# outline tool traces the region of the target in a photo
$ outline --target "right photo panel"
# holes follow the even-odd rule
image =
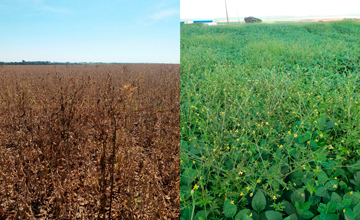
[[[290,220],[315,219],[319,220],[360,219],[360,55],[360,14],[354,2],[345,0],[340,4],[323,1],[305,1],[288,3],[280,0],[255,2],[228,0],[213,1],[197,0],[180,0],[181,59],[180,128],[181,135],[180,148],[180,200],[181,220],[218,220],[222,219],[247,220]]]

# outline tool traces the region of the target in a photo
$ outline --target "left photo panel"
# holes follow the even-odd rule
[[[0,220],[21,219],[180,219],[180,214],[180,22],[180,0],[141,1],[113,0],[102,2],[93,0],[87,1],[6,0],[0,2],[0,24],[2,28],[0,37]]]

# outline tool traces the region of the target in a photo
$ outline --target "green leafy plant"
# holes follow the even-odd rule
[[[187,25],[181,26],[181,127],[180,161],[181,171],[180,195],[181,199],[181,217],[190,206],[196,211],[206,210],[208,214],[205,219],[336,219],[357,219],[360,207],[355,208],[359,202],[360,182],[360,95],[360,60],[358,56],[360,52],[360,23],[349,21],[335,22],[290,24],[269,24],[217,26],[211,27]],[[192,189],[196,198],[194,204],[190,193]]]

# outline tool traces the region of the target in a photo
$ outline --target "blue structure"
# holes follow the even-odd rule
[[[211,23],[214,21],[210,20],[207,20],[203,21],[192,21],[195,23]]]
[[[185,22],[180,22],[181,24],[185,24]]]

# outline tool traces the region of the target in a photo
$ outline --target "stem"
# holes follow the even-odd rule
[[[195,198],[193,197],[195,197],[194,193],[195,193],[192,189],[192,194],[193,206],[191,218],[191,220],[193,220],[195,205]]]

